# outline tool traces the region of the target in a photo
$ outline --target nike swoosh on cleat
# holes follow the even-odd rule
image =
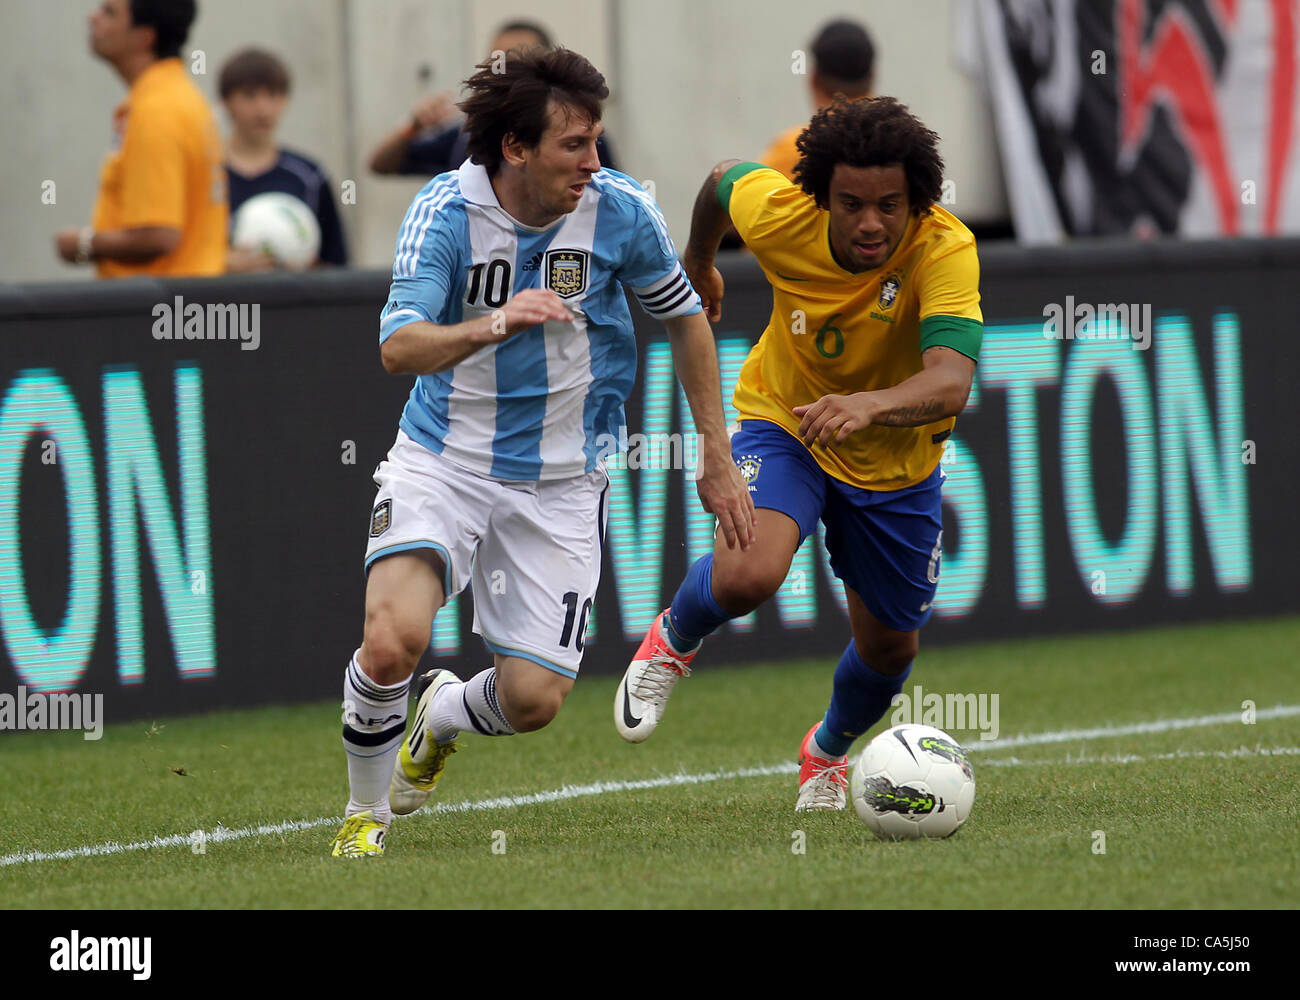
[[[623,719],[626,726],[630,729],[635,729],[643,720],[632,715],[630,705],[630,689],[625,684],[624,691]]]

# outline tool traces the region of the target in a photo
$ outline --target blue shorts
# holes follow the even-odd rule
[[[857,593],[869,611],[888,628],[909,633],[928,621],[938,581],[942,535],[941,502],[942,469],[938,466],[927,479],[911,487],[890,491],[874,491],[851,486],[827,474],[800,440],[775,423],[754,419],[743,421],[731,441],[733,458],[744,475],[756,507],[783,512],[798,524],[801,541],[815,531],[818,519],[826,526],[826,544],[834,574]]]

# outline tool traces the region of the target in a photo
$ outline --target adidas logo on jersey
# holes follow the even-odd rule
[[[540,269],[542,257],[542,253],[540,251],[523,264],[521,270],[526,271],[535,271]]]

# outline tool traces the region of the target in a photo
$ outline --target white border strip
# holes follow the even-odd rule
[[[796,773],[799,767],[791,762],[776,765],[695,774],[681,773],[640,780],[595,782],[524,795],[512,795],[426,806],[413,815],[472,812],[511,808],[613,793],[698,784],[741,778],[764,777]],[[991,741],[970,740],[964,745],[971,750],[988,750],[1173,731],[1180,729],[1241,722],[1241,712],[1124,725],[1019,735]],[[43,861],[94,857],[189,845],[191,834],[176,834],[128,843],[108,842],[55,851],[31,851],[0,856],[0,867]],[[341,824],[342,817],[333,816],[230,829],[219,826],[205,833],[206,842],[217,843],[302,831]],[[1254,754],[1242,747],[1242,751],[1178,751],[1145,759],[1169,759],[1185,756],[1235,756],[1300,754],[1298,748],[1257,749]],[[1256,711],[1256,721],[1300,716],[1300,706],[1280,706]],[[1066,758],[1068,763],[1125,763],[1145,758],[1120,756],[1091,758]],[[1012,758],[984,763],[1000,766],[1062,763],[1058,761],[1022,761]]]

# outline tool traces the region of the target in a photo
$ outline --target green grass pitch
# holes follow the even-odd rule
[[[877,842],[852,812],[795,814],[793,760],[800,737],[825,708],[833,663],[825,660],[711,669],[707,643],[694,675],[678,687],[660,730],[641,747],[622,744],[611,723],[615,677],[581,679],[554,724],[539,733],[507,739],[464,738],[434,799],[444,810],[395,820],[385,858],[351,861],[327,856],[347,794],[338,707],[331,702],[109,726],[98,743],[74,733],[2,734],[0,793],[7,821],[0,828],[0,900],[5,908],[265,908],[466,907],[1293,908],[1300,892],[1300,618],[923,650],[906,690],[998,694],[1000,742],[991,746],[974,732],[953,732],[972,752],[978,789],[973,817],[949,840],[890,844]],[[165,845],[68,858],[17,855],[150,841],[172,836]],[[567,789],[543,801],[488,801]],[[1239,719],[1248,700],[1261,715],[1253,725]],[[205,830],[202,854],[186,838]],[[1179,726],[1138,727],[1162,720],[1184,720]],[[1008,746],[1007,738],[1028,734],[1036,739]]]

